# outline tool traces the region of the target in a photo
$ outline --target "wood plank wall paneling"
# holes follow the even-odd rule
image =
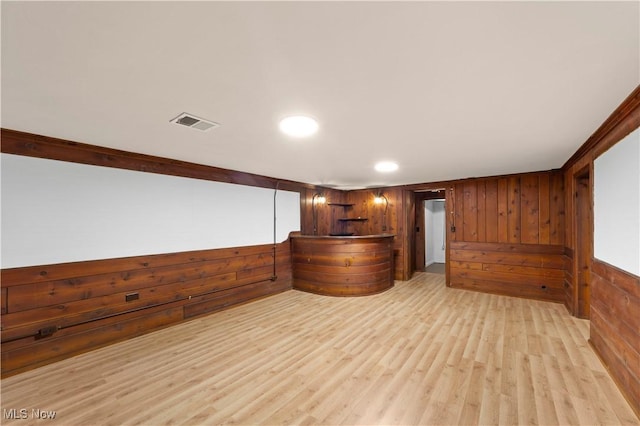
[[[539,199],[538,203],[539,211],[538,224],[539,228],[538,233],[538,244],[550,244],[551,239],[550,236],[550,230],[551,218],[550,214],[551,208],[551,203],[550,178],[549,174],[539,175],[538,185],[539,183]],[[549,203],[542,201],[541,203],[540,200],[549,200]],[[556,221],[561,223],[563,221]]]
[[[455,225],[455,232],[449,232],[447,238],[452,242],[496,243],[514,245],[563,245],[565,236],[564,179],[561,170],[486,178],[478,178],[432,184],[384,188],[384,193],[391,200],[387,220],[389,232],[396,234],[396,279],[403,280],[409,279],[413,271],[411,260],[415,250],[411,240],[415,237],[415,206],[413,202],[417,195],[412,192],[436,187],[453,188],[453,192],[447,189],[447,220],[449,225]],[[368,221],[362,226],[361,231],[368,234],[381,233],[380,221],[376,219],[376,207],[373,203],[373,190],[348,191],[347,200],[354,203],[358,215],[369,217]]]
[[[563,184],[562,174],[555,172],[543,172],[534,174],[513,175],[508,177],[470,180],[455,184],[455,218],[457,227],[456,234],[452,235],[453,241],[467,241],[534,244],[563,244],[564,213]]]
[[[1,288],[0,289],[0,297],[1,311],[0,309],[1,314],[3,314],[7,313],[7,289],[3,287]]]
[[[3,304],[7,310],[2,315],[2,376],[10,375],[141,334],[200,315],[292,288],[292,277],[289,241],[276,245],[276,269],[277,279],[273,280],[273,245],[265,245],[156,255],[8,269],[2,270],[2,288]],[[37,336],[41,332],[45,335],[48,328],[54,330],[51,336]],[[137,294],[137,300],[127,301],[127,295]]]
[[[566,193],[564,178],[562,174],[551,174],[549,183],[550,187],[549,198],[550,202],[549,209],[549,244],[564,244],[566,240],[565,231],[566,210],[564,197]],[[561,218],[558,220],[550,220],[553,218]]]
[[[507,225],[508,223],[507,234],[509,243],[521,243],[520,234],[521,216],[520,205],[521,207],[520,189],[520,178],[516,176],[508,177],[508,190],[507,194],[508,210]]]
[[[508,184],[507,179],[503,178],[497,179],[497,191],[498,213],[498,243],[509,243],[508,224],[509,209],[508,206]]]
[[[480,182],[467,182],[459,185],[459,186],[462,191],[462,205],[457,207],[462,207],[463,229],[462,228],[463,235],[463,241],[478,241],[478,219],[477,196],[477,188]]]
[[[502,178],[474,179],[455,184],[455,205],[456,231],[452,236],[452,241],[479,242],[491,242],[519,244],[564,245],[564,184],[562,172],[556,171],[516,175]]]
[[[485,210],[484,220],[485,226],[485,242],[495,243],[499,242],[498,232],[499,222],[498,189],[498,181],[494,179],[492,180],[485,181],[485,198],[484,202]],[[482,223],[481,218],[479,223]]]
[[[564,269],[566,261],[564,257],[564,211],[563,176],[560,171],[523,174],[493,178],[468,180],[454,184],[454,216],[456,220],[456,232],[450,233],[451,244],[450,253],[450,284],[454,287],[461,287],[494,293],[562,302],[565,298]]]
[[[476,290],[490,293],[560,302],[564,301],[564,247],[559,245],[532,245],[466,242],[452,242],[450,254],[450,274],[452,287]]]
[[[592,266],[591,301],[591,316],[590,339],[600,356],[611,372],[613,377],[626,392],[627,397],[636,409],[640,406],[640,317],[638,309],[640,305],[640,277],[618,269],[594,258]]]
[[[538,184],[539,176],[533,175],[525,175],[521,177],[521,199],[521,242],[527,244],[539,244],[539,186]],[[544,204],[548,204],[548,197]]]
[[[314,235],[313,228],[313,217],[316,216],[317,224],[317,230],[316,235],[328,235],[337,229],[339,225],[337,219],[343,216],[341,207],[337,206],[331,206],[331,203],[346,203],[346,197],[343,191],[320,187],[308,188],[301,194],[302,211],[301,220],[302,218],[301,231],[302,235]],[[325,203],[313,202],[313,195],[322,193],[326,199]]]
[[[487,241],[487,235],[486,231],[487,227],[487,223],[486,216],[487,218],[486,203],[486,181],[482,181],[478,182],[477,187],[477,199],[476,203],[477,215],[477,222],[485,225],[483,226],[478,226],[477,231],[477,235],[478,241]]]

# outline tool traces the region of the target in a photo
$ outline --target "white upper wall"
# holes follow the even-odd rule
[[[640,128],[636,130],[596,159],[594,163],[594,257],[626,271],[640,276]]]
[[[244,246],[272,243],[274,236],[274,190],[240,185],[27,157],[1,154],[2,240],[1,265],[5,268],[217,248]],[[300,195],[296,192],[278,191],[275,198],[277,206],[277,242],[285,240],[290,232],[300,230]]]

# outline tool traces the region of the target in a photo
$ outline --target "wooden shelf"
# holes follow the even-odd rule
[[[349,223],[362,223],[368,220],[367,218],[357,217],[335,217],[340,215],[345,216],[356,214],[357,213],[352,212],[352,207],[356,204],[350,203],[341,203],[328,203],[329,206],[343,209],[339,211],[332,209],[332,225],[330,231],[330,235],[335,236],[350,236],[355,234],[354,230],[350,229]]]

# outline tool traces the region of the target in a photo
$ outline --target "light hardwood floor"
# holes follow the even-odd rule
[[[195,320],[2,380],[3,418],[9,409],[28,409],[28,420],[3,420],[3,424],[117,425],[126,424],[466,424],[638,424],[639,422],[587,342],[589,322],[571,317],[561,305],[446,288],[443,275],[421,273],[408,282],[397,282],[395,288],[378,295],[356,298],[335,298],[290,291]],[[31,409],[56,411],[55,420],[35,420]]]

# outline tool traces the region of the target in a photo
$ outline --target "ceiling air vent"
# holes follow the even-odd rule
[[[199,118],[191,114],[187,113],[183,113],[178,116],[170,121],[170,122],[189,127],[202,131],[207,131],[220,126],[221,125],[212,121]]]

